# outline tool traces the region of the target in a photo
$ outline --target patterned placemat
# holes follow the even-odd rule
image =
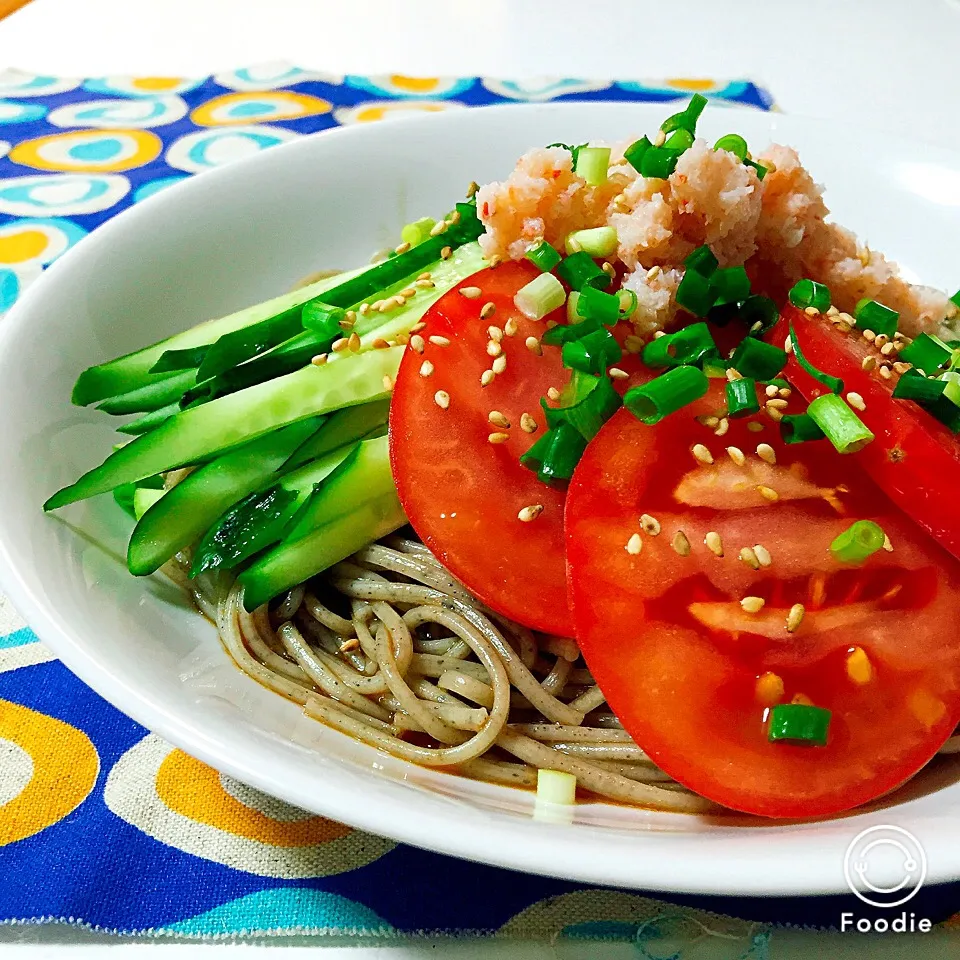
[[[69,922],[130,935],[175,935],[201,938],[296,933],[390,940],[435,935],[554,939],[560,936],[634,941],[641,956],[689,956],[689,945],[710,940],[718,957],[765,957],[775,925],[837,926],[842,910],[856,909],[853,897],[788,900],[658,897],[594,888],[491,868],[409,848],[291,808],[207,768],[118,713],[57,663],[5,600],[0,596],[0,923]],[[557,100],[672,101],[694,92],[767,110],[772,98],[752,82],[699,80],[620,81],[334,76],[272,63],[200,79],[107,77],[87,79],[38,76],[18,71],[0,72],[0,315],[55,258],[115,213],[189,176],[317,130],[492,103]],[[943,921],[960,899],[960,887],[926,889],[914,902],[917,915]]]

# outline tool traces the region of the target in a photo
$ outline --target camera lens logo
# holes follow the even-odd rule
[[[878,825],[864,830],[854,838],[847,848],[844,863],[844,873],[848,886],[857,897],[871,906],[892,908],[906,903],[917,893],[924,881],[927,871],[926,855],[918,840],[908,830],[890,825]]]

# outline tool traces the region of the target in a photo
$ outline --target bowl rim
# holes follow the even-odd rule
[[[478,809],[458,808],[456,830],[439,831],[435,810],[406,803],[401,817],[388,802],[359,803],[354,784],[326,782],[322,804],[295,784],[282,784],[247,756],[224,753],[225,745],[165,709],[149,694],[117,681],[97,660],[82,637],[83,631],[48,609],[25,580],[6,540],[0,537],[0,586],[41,639],[78,678],[136,722],[214,768],[288,802],[358,828],[422,848],[493,865],[572,880],[658,891],[684,893],[781,896],[849,892],[843,876],[841,851],[858,830],[854,823],[834,837],[838,853],[834,862],[824,863],[824,846],[809,842],[810,829],[844,823],[844,818],[785,826],[777,823],[704,832],[632,831],[638,843],[629,845],[634,854],[643,853],[648,863],[637,872],[623,853],[625,830],[594,827],[576,837],[579,830]],[[0,372],[20,327],[26,323],[34,305],[68,268],[102,247],[108,249],[115,235],[175,195],[183,199],[212,181],[276,164],[274,157],[318,149],[315,144],[397,135],[414,138],[420,129],[488,122],[529,113],[591,111],[622,119],[627,110],[636,113],[638,121],[662,115],[664,104],[580,101],[542,104],[505,104],[452,111],[377,124],[340,127],[305,135],[258,154],[206,172],[203,178],[191,177],[128,208],[102,224],[44,272],[0,323]],[[740,106],[728,106],[730,113],[769,133],[811,130],[826,136],[850,138],[850,126],[793,115],[772,114]],[[960,855],[952,865],[938,857],[931,864],[927,883],[960,878]],[[960,169],[960,154],[945,148],[923,148],[924,160],[947,160]],[[873,813],[854,811],[860,828],[879,821]],[[775,831],[780,845],[774,864],[769,841]],[[790,877],[784,877],[778,865],[789,855]],[[556,855],[560,846],[566,851],[561,863]],[[884,134],[876,133],[877,143],[886,141]],[[738,864],[731,876],[729,862]]]

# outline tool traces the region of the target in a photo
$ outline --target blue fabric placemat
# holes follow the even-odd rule
[[[0,596],[0,924],[63,921],[130,935],[166,934],[200,938],[295,933],[391,941],[428,935],[491,936],[552,940],[560,936],[634,941],[641,956],[689,956],[687,946],[712,936],[728,958],[765,957],[776,925],[836,927],[842,910],[863,908],[852,896],[786,900],[675,896],[655,898],[514,873],[413,849],[298,811],[219,775],[151,734],[112,708],[55,661],[9,604]],[[186,177],[313,131],[410,114],[513,101],[576,100],[671,101],[694,92],[770,110],[770,95],[750,81],[679,80],[615,82],[563,79],[519,82],[486,78],[339,77],[272,63],[201,79],[106,77],[85,80],[38,76],[15,70],[0,74],[0,315],[56,257],[114,214]],[[922,890],[910,907],[937,922],[950,917],[960,902],[960,884]]]

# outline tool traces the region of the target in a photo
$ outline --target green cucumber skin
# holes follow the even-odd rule
[[[239,578],[244,587],[244,603],[247,609],[253,609],[287,589],[321,572],[367,544],[402,526],[406,519],[397,495],[390,468],[388,437],[362,441],[330,475],[310,502],[294,528],[277,547],[257,559]]]
[[[179,551],[199,538],[225,510],[260,486],[282,466],[292,451],[317,429],[319,418],[309,418],[259,438],[199,468],[170,490],[141,517],[131,536],[127,554],[128,568],[132,574],[140,576],[152,573]]]
[[[179,404],[175,402],[142,415],[137,419],[117,427],[117,432],[135,436],[140,435],[154,429],[173,416],[180,412]]]
[[[150,370],[165,352],[212,344],[221,336],[251,325],[315,298],[327,290],[370,269],[366,267],[328,278],[222,317],[203,322],[187,330],[141,349],[105,363],[91,367],[81,373],[73,389],[72,403],[83,406],[154,384],[164,379],[166,375],[150,374]]]
[[[351,407],[332,414],[321,430],[305,441],[301,448],[295,451],[286,465],[291,470],[317,459],[349,443],[361,439],[387,423],[390,404],[389,398],[370,403]]]
[[[125,393],[109,397],[98,405],[97,409],[112,415],[121,415],[152,412],[179,401],[185,391],[191,388],[196,383],[196,371],[191,369],[172,374],[158,376],[145,385]]]
[[[150,432],[136,438],[109,456],[106,461],[51,497],[44,505],[44,510],[51,510],[108,491],[121,484],[132,482],[207,458],[299,420],[387,397],[390,391],[384,384],[384,377],[395,378],[404,347],[398,346],[353,355],[339,362],[317,367],[310,365],[290,374],[181,412]]]

